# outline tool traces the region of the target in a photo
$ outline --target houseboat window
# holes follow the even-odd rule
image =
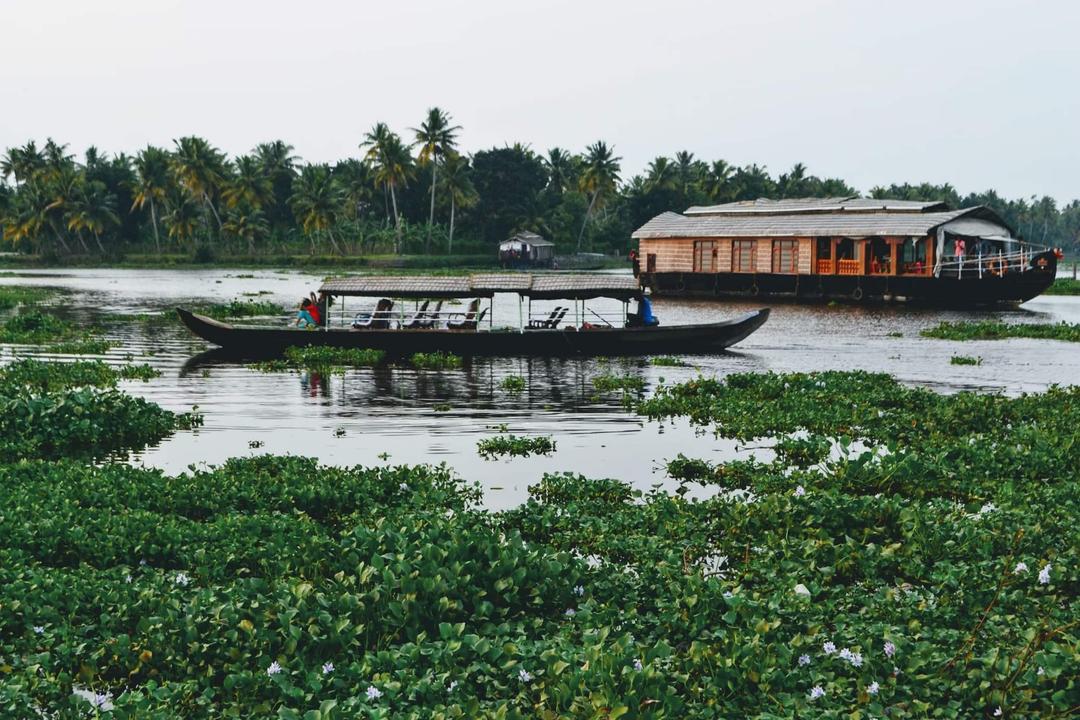
[[[773,240],[772,267],[774,273],[798,273],[798,240]]]
[[[655,253],[648,253],[646,256],[646,273],[655,273],[657,265],[657,257]]]
[[[828,260],[832,258],[832,238],[817,238],[816,245],[817,258],[820,259]]]
[[[901,268],[903,273],[908,274],[923,274],[928,271],[927,264],[927,248],[929,240],[922,238],[905,240],[901,246]]]
[[[732,250],[732,272],[754,272],[754,257],[756,245],[756,240],[734,240]]]
[[[870,245],[870,270],[871,274],[889,274],[891,261],[891,247],[885,238],[872,238]]]
[[[717,245],[716,241],[695,241],[694,246],[694,272],[709,273],[714,273],[718,271],[717,262]]]

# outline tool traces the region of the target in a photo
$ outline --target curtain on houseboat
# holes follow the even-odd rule
[[[946,253],[946,233],[974,238],[979,238],[1004,243],[1005,253],[1015,252],[1017,248],[1017,241],[1011,237],[1008,228],[994,222],[976,218],[966,218],[962,217],[942,225],[937,229],[937,244],[935,259],[934,275],[939,276],[942,262]]]

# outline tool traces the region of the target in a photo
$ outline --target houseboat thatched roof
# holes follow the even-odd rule
[[[884,213],[911,212],[920,213],[948,210],[947,204],[939,201],[917,201],[890,199],[863,198],[854,196],[823,198],[792,198],[776,200],[761,198],[750,201],[741,201],[709,206],[696,206],[688,208],[684,214],[689,216],[763,214],[767,215],[839,212],[848,213]]]
[[[360,276],[325,280],[319,291],[336,296],[394,297],[399,298],[458,298],[491,297],[498,293],[515,293],[537,299],[589,299],[599,297],[630,299],[639,295],[641,291],[638,280],[630,275],[598,274],[589,275],[567,274],[534,275],[523,273],[505,273],[501,274],[478,274],[462,277],[413,276],[396,277],[386,276]]]
[[[832,199],[825,199],[810,210],[805,204],[800,211],[792,201],[767,201],[785,207],[768,211],[765,204],[758,204],[758,209],[738,212],[718,211],[705,212],[705,208],[691,208],[684,214],[666,212],[652,219],[632,234],[633,239],[691,238],[844,237],[923,237],[947,224],[959,223],[944,229],[961,234],[988,236],[1009,236],[1013,234],[1007,224],[993,211],[983,206],[954,210],[938,210],[942,203],[923,203],[923,209],[881,210],[881,203],[899,202],[878,200],[854,203],[848,200],[839,210]],[[872,207],[872,203],[879,203],[877,210],[862,209]]]

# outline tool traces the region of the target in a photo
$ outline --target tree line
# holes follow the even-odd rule
[[[202,137],[177,138],[170,149],[150,146],[134,154],[108,155],[91,146],[80,160],[53,139],[7,149],[0,160],[0,230],[6,248],[49,256],[81,254],[121,255],[126,251],[191,254],[201,256],[308,252],[318,254],[410,253],[414,254],[491,253],[493,246],[517,230],[532,230],[554,241],[560,253],[626,251],[632,231],[660,212],[696,205],[765,198],[821,197],[858,194],[846,181],[812,175],[802,163],[775,177],[759,165],[734,166],[721,159],[706,163],[687,151],[655,158],[644,172],[624,179],[620,159],[610,144],[599,140],[578,153],[555,147],[542,154],[521,143],[463,154],[457,145],[461,128],[440,108],[431,108],[424,119],[404,136],[379,122],[359,140],[357,156],[329,164],[301,162],[291,145],[279,140],[259,144],[249,153],[231,158]],[[872,197],[946,201],[951,207],[989,205],[1029,241],[1080,250],[1080,202],[1075,200],[1060,208],[1052,197],[1005,200],[993,190],[961,196],[951,185],[895,184],[870,190]]]

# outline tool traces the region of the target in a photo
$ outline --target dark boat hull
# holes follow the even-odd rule
[[[908,303],[941,307],[1016,305],[1027,301],[1044,292],[1055,280],[1057,264],[1053,252],[1047,252],[1033,258],[1032,267],[1024,272],[1013,272],[1000,276],[985,271],[981,276],[974,267],[959,277],[898,276],[876,275],[807,275],[768,273],[644,273],[641,279],[655,297],[748,298],[778,299],[801,302],[840,301],[872,303]]]
[[[307,330],[229,325],[177,308],[180,319],[195,335],[232,352],[253,357],[278,355],[290,347],[324,346],[347,348],[368,348],[382,350],[392,355],[406,355],[419,352],[444,352],[464,356],[532,356],[697,354],[718,352],[742,340],[761,326],[768,319],[769,309],[761,309],[730,321],[706,324],[578,331],[569,330],[509,331],[385,330]]]

